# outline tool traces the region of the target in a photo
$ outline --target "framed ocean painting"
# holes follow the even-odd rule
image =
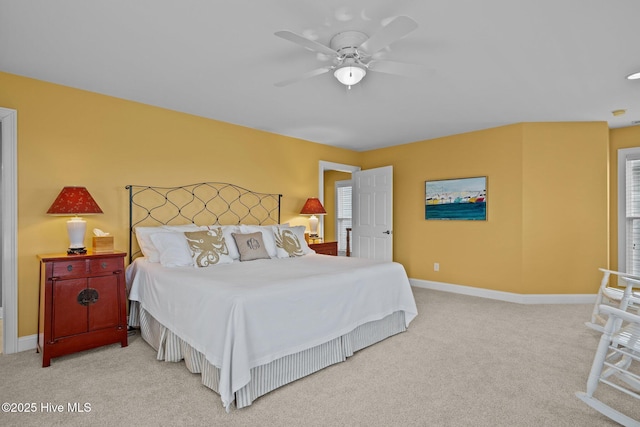
[[[487,216],[487,176],[479,177],[425,181],[425,220],[486,220]]]

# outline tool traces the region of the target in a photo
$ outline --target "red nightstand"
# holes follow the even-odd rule
[[[338,244],[334,241],[335,242],[312,243],[308,246],[319,254],[337,256],[338,254]]]
[[[127,334],[126,299],[124,259],[126,253],[122,252],[94,253],[90,251],[86,254],[78,255],[56,254],[37,256],[40,260],[40,301],[38,331],[38,350],[43,355],[43,367],[49,366],[52,358],[109,344],[120,342],[122,347],[128,346]]]

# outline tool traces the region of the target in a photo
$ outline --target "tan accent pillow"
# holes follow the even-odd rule
[[[297,257],[311,253],[315,252],[309,248],[307,242],[305,241],[304,226],[287,227],[285,226],[277,226],[274,233],[276,248],[276,253],[278,258]]]
[[[229,263],[233,262],[226,244],[221,227],[213,227],[208,230],[189,232],[184,232],[188,244],[190,249],[195,267],[206,267],[211,265]]]
[[[262,237],[262,233],[258,231],[253,233],[244,234],[238,233],[232,233],[240,254],[240,261],[247,261],[259,259],[271,259],[267,251]]]

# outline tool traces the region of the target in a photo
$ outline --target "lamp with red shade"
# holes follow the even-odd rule
[[[300,214],[305,215],[311,215],[309,219],[310,231],[310,238],[318,238],[318,223],[319,221],[316,215],[322,215],[327,214],[322,204],[318,198],[308,198],[303,207]]]
[[[86,222],[77,215],[82,214],[101,214],[103,212],[85,187],[64,187],[47,212],[47,214],[58,215],[74,215],[67,223],[67,229],[70,245],[67,254],[84,254],[87,252],[84,244],[84,240],[86,229]]]

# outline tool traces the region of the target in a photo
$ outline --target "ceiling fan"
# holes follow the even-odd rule
[[[275,35],[300,45],[310,50],[324,54],[333,59],[332,64],[312,70],[297,77],[277,82],[275,86],[281,87],[333,71],[336,78],[343,84],[350,88],[361,81],[368,71],[372,71],[400,75],[415,75],[420,71],[420,67],[413,64],[375,59],[373,55],[392,43],[404,37],[419,26],[413,19],[406,16],[399,16],[392,20],[371,37],[359,31],[346,31],[336,34],[330,41],[330,46],[326,46],[290,31],[286,30],[276,32]]]

